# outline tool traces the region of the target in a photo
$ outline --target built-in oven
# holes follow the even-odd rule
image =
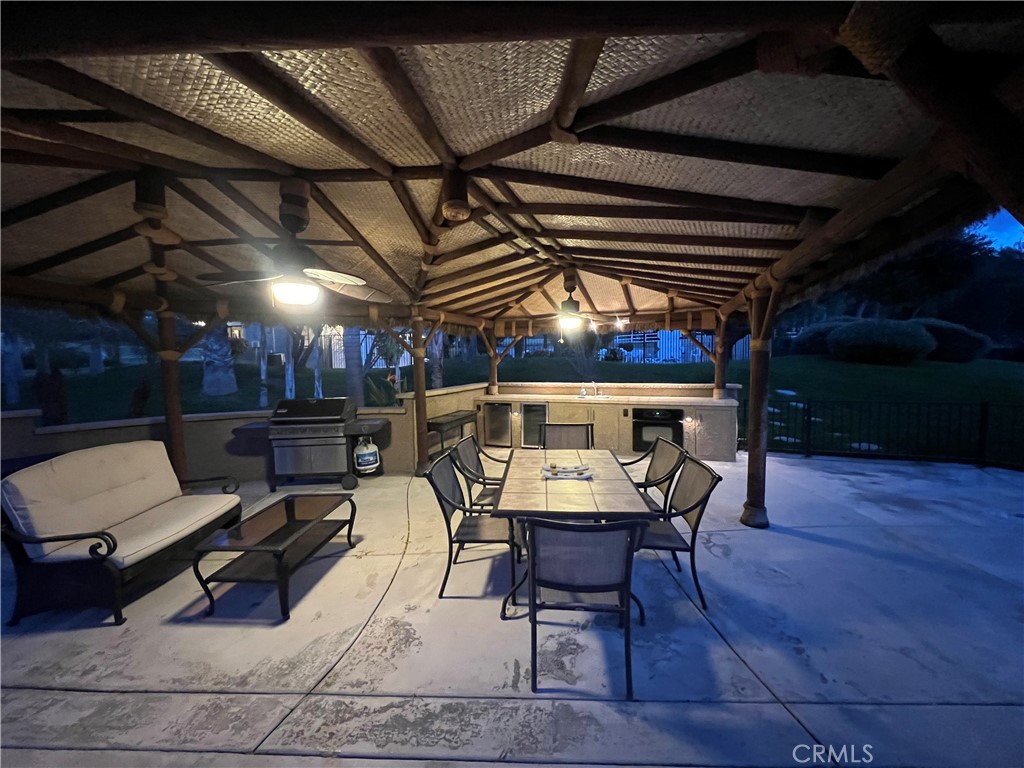
[[[634,408],[632,412],[633,432],[633,450],[642,452],[651,447],[659,436],[682,446],[684,438],[683,420],[685,411],[678,409]]]

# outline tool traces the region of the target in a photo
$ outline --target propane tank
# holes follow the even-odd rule
[[[354,451],[356,472],[360,474],[368,474],[376,470],[380,465],[380,461],[378,448],[373,442],[371,436],[360,436],[359,442]]]

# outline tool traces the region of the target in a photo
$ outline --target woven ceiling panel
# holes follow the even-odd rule
[[[136,123],[111,123],[105,124],[89,123],[71,124],[77,129],[134,146],[160,153],[208,167],[250,167],[249,163],[150,126]]]
[[[0,74],[0,91],[3,95],[4,108],[33,109],[97,109],[96,105],[73,97],[61,92],[20,77],[4,70]]]
[[[194,53],[172,55],[66,59],[64,63],[92,77],[265,153],[298,166],[313,168],[360,167],[360,163],[236,80]]]
[[[438,159],[384,85],[355,52],[343,49],[269,52],[265,55],[290,74],[350,132],[393,164],[406,166],[435,164]]]
[[[588,105],[626,91],[707,58],[721,51],[738,45],[746,39],[747,33],[740,32],[720,34],[609,38],[606,42],[588,85],[583,103]]]
[[[136,223],[141,218],[133,211],[134,187],[130,185],[123,185],[87,199],[7,227],[3,231],[3,266],[5,270],[55,254],[115,232]]]
[[[557,174],[574,175],[639,185],[797,205],[814,205],[838,208],[848,197],[871,184],[867,181],[795,171],[706,160],[594,145],[572,145],[550,143],[502,160],[502,165]]]
[[[758,224],[727,222],[686,221],[588,217],[558,215],[538,215],[537,217],[547,229],[601,230],[627,232],[705,236],[766,238],[796,238],[797,227],[790,225]]]
[[[431,269],[429,273],[431,278],[435,279],[459,270],[471,268],[478,268],[485,271],[491,263],[499,259],[503,259],[516,253],[511,247],[506,244],[482,251]],[[525,268],[531,268],[539,263],[529,256],[524,256],[520,264]],[[474,279],[476,275],[472,277],[466,279]]]
[[[230,182],[234,187],[263,211],[275,222],[279,222],[280,191],[277,182]],[[306,229],[299,234],[299,238],[316,239],[350,240],[349,235],[329,217],[315,201],[311,200],[308,207],[309,215],[309,223]],[[229,206],[241,215],[241,209],[236,208],[233,203],[222,197],[225,206]],[[247,225],[248,230],[254,234],[261,234],[264,228],[259,225],[259,233]],[[265,235],[276,236],[274,232],[267,230]]]
[[[450,251],[490,239],[495,236],[474,222],[471,222],[448,230],[443,233],[439,240],[439,246],[442,252]],[[504,232],[506,227],[499,224],[500,229]]]
[[[650,312],[654,313],[667,311],[669,307],[669,299],[666,292],[659,292],[634,285],[629,285],[630,294],[634,304],[639,312],[644,313]]]
[[[379,289],[387,293],[396,301],[401,301],[403,295],[393,282],[365,253],[361,248],[353,247],[340,247],[312,246],[312,248],[332,269],[355,275],[365,280],[370,287]],[[393,260],[387,259],[399,273],[403,272]]]
[[[102,250],[39,274],[41,279],[63,282],[76,282],[93,283],[149,261],[149,250],[146,240],[139,238]]]
[[[727,139],[758,144],[857,154],[872,157],[904,157],[925,141],[934,130],[935,124],[923,116],[891,82],[824,75],[813,78],[764,74],[755,72],[611,122],[615,125],[685,135]]]
[[[73,186],[96,176],[103,175],[103,171],[70,169],[42,166],[27,167],[4,163],[0,168],[0,199],[4,211],[53,193]]]
[[[235,237],[235,233],[221,225],[180,196],[172,189],[168,189],[166,196],[168,214],[167,225],[188,240],[220,239]],[[218,191],[207,182],[198,180],[186,180],[184,184],[201,198],[223,212],[238,213],[236,209],[225,201]],[[236,221],[254,236],[268,236],[272,233],[257,225],[247,215],[240,215]]]
[[[429,224],[433,215],[441,189],[441,180],[419,180],[406,182],[406,186],[418,209],[424,222]]]
[[[396,49],[396,53],[442,133],[457,154],[466,155],[545,122],[551,116],[550,105],[557,93],[569,48],[568,40],[406,47]]]
[[[202,250],[236,270],[261,270],[274,268],[273,262],[269,257],[248,245],[239,245],[226,246],[207,246]],[[181,273],[190,277],[198,274],[216,272],[221,271],[218,267],[210,264],[188,252],[177,249],[171,252],[175,260],[173,268],[180,269]]]
[[[1012,54],[1024,54],[1024,19],[1016,21],[1006,21],[998,25],[980,24],[958,24],[936,25],[933,29],[943,42],[956,50],[967,51],[991,51]]]

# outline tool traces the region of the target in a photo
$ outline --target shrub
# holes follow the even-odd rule
[[[839,317],[805,327],[798,336],[794,338],[788,353],[793,354],[815,354],[824,355],[829,354],[827,338],[832,331],[855,320],[855,318],[845,317]]]
[[[916,318],[912,321],[920,325],[935,339],[937,346],[927,357],[928,360],[959,363],[970,362],[984,356],[991,348],[991,341],[988,336],[974,331],[962,325],[934,318]]]
[[[922,359],[937,346],[935,339],[918,323],[906,321],[870,319],[842,324],[828,335],[827,341],[830,354],[837,359],[852,362],[892,365],[910,365]]]

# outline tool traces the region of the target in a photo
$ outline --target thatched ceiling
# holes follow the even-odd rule
[[[564,296],[562,272],[576,268],[583,311],[707,327],[717,309],[743,309],[744,288],[780,286],[790,297],[918,238],[1002,204],[1021,217],[1020,135],[1024,134],[1024,5],[1017,3],[885,3],[883,9],[839,3],[537,3],[428,3],[264,4],[257,15],[231,4],[73,4],[43,18],[30,3],[8,2],[4,8],[2,99],[2,288],[4,295],[88,302],[129,307],[209,311],[225,297],[233,314],[254,314],[268,306],[266,284],[208,287],[195,276],[212,270],[268,268],[270,249],[284,233],[278,222],[279,179],[294,175],[312,181],[311,223],[302,235],[327,267],[360,276],[395,299],[380,315],[419,314],[467,323],[533,319],[540,328]],[[182,242],[154,248],[132,203],[157,187],[165,198],[168,227]],[[462,223],[446,222],[440,209],[443,176],[466,173],[472,216]],[[321,314],[338,317],[366,315],[366,306],[331,295]],[[162,266],[177,279],[156,280]]]

